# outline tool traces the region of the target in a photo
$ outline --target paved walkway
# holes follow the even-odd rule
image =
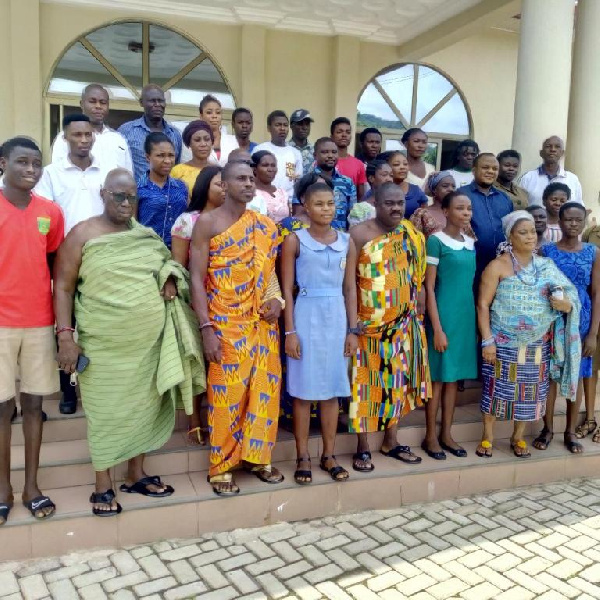
[[[119,551],[109,550],[28,562],[0,564],[0,596],[1,600],[84,599],[145,600],[197,598],[215,600],[240,598],[362,600],[442,600],[454,597],[467,600],[551,600],[600,598],[600,479],[524,488],[427,505],[417,505],[390,511],[374,511],[314,521],[208,535],[196,540],[162,542]]]

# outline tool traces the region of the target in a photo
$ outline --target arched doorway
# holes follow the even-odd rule
[[[139,94],[143,85],[151,82],[162,86],[167,95],[167,119],[182,129],[186,123],[197,117],[200,99],[207,93],[215,94],[224,106],[224,123],[235,105],[235,100],[224,75],[206,51],[189,38],[167,27],[144,21],[126,21],[111,24],[81,35],[66,49],[55,65],[45,93],[45,113],[44,151],[49,151],[51,142],[59,131],[63,117],[71,112],[79,112],[80,93],[89,83],[100,83],[110,92],[111,108],[108,123],[113,128],[140,115]]]
[[[428,133],[430,144],[425,160],[438,168],[449,168],[452,162],[455,148],[460,140],[473,136],[473,128],[469,108],[463,95],[455,84],[445,75],[431,66],[413,63],[393,65],[380,72],[367,83],[359,98],[357,110],[357,133],[368,127],[377,127],[383,134],[383,148],[389,150],[403,147],[400,140],[404,131],[412,127],[419,127]]]

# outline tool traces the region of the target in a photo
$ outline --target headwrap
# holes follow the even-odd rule
[[[512,212],[502,218],[502,226],[506,239],[508,240],[513,229],[517,222],[522,220],[526,220],[534,223],[534,219],[532,215],[528,212],[524,210],[518,210],[513,212]]]
[[[427,185],[432,195],[439,184],[444,178],[449,177],[453,177],[452,173],[446,169],[445,171],[441,171],[432,173],[429,178]]]
[[[211,142],[214,142],[214,135],[209,125],[205,121],[201,120],[196,120],[189,122],[183,131],[182,136],[183,142],[188,149],[190,146],[192,136],[198,131],[202,130],[207,132],[210,136]]]

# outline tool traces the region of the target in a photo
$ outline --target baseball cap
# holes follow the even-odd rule
[[[306,119],[310,119],[310,122],[314,122],[311,116],[309,111],[305,109],[296,109],[292,114],[290,119],[290,123],[295,123],[300,122]]]

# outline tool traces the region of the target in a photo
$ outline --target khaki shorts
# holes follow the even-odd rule
[[[56,361],[56,346],[53,326],[34,328],[0,328],[0,402],[5,402],[16,396],[16,380],[20,380],[20,392],[35,395],[48,395],[58,392],[60,388],[59,380],[58,365]]]

